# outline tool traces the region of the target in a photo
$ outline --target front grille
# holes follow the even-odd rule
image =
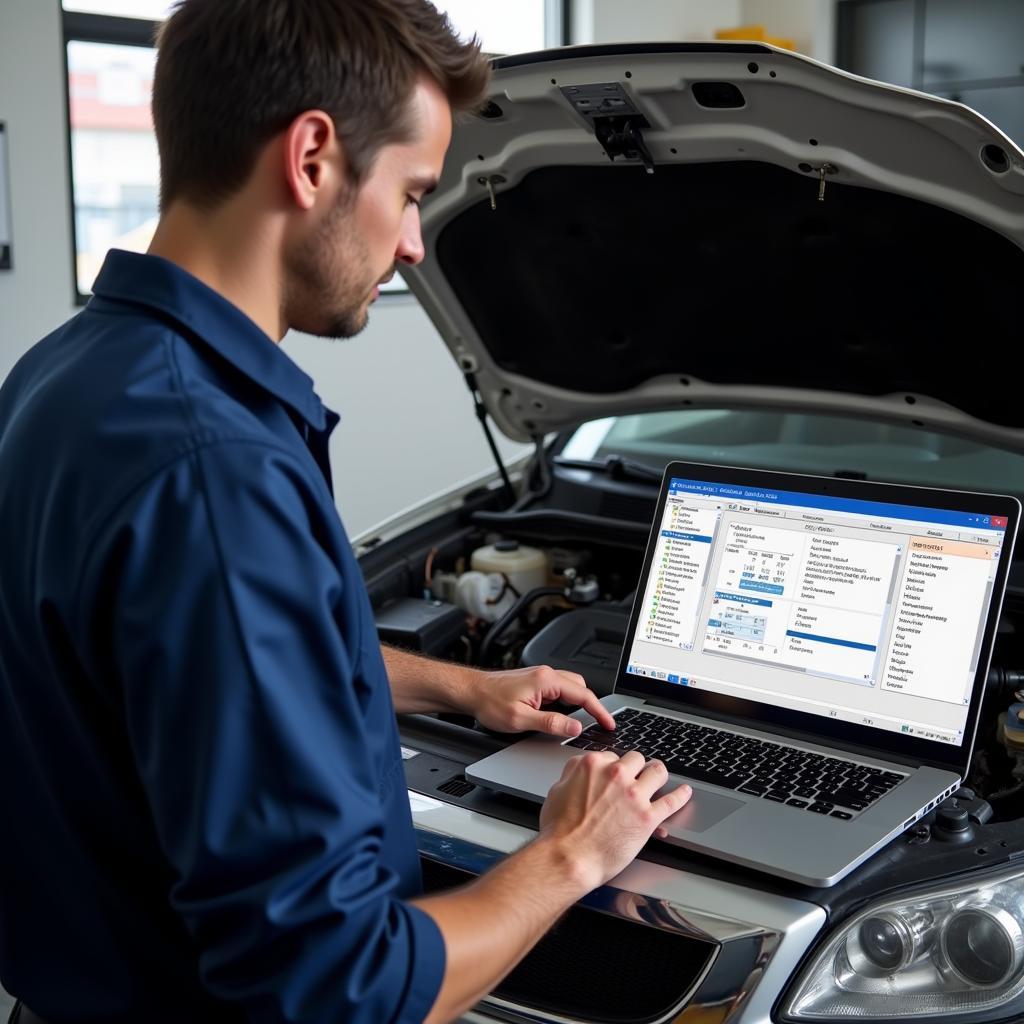
[[[571,908],[493,992],[497,997],[535,1011],[600,1024],[650,1024],[664,1018],[679,1005],[704,971],[716,948],[713,943],[577,906]],[[422,861],[425,891],[434,892],[462,884],[476,876],[425,857]]]

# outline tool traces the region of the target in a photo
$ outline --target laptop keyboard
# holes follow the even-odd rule
[[[815,813],[848,820],[871,805],[907,776],[690,722],[628,708],[615,715],[617,729],[612,733],[595,724],[566,744],[584,750],[611,750],[619,755],[635,749],[646,757],[662,760],[670,772],[698,782],[708,783]]]

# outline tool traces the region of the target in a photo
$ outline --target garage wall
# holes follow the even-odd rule
[[[836,0],[742,0],[742,24],[762,24],[771,35],[794,39],[799,51],[827,64],[835,63]]]
[[[0,119],[7,123],[13,246],[13,271],[0,271],[0,379],[4,379],[14,362],[33,342],[65,320],[72,313],[71,294],[70,216],[68,208],[65,133],[65,88],[60,39],[60,17],[57,3],[34,0],[0,0]]]
[[[594,42],[629,41],[649,41],[670,39],[687,41],[713,39],[715,29],[738,25],[741,18],[741,0],[643,0],[639,2],[625,3],[620,0],[592,0]]]
[[[375,303],[368,328],[351,340],[331,341],[291,332],[284,341],[285,350],[312,377],[323,400],[343,417],[331,438],[331,454],[336,500],[349,533],[353,536],[392,515],[471,478],[494,469],[495,464],[474,412],[471,397],[455,364],[429,319],[413,298],[395,296]],[[494,431],[505,459],[530,448],[509,441]]]
[[[618,0],[573,0],[574,42],[644,41],[670,39],[693,41],[714,39],[715,29],[762,24],[771,35],[794,39],[800,52],[827,63],[833,63],[835,52],[835,13],[837,0],[640,0],[628,4]]]

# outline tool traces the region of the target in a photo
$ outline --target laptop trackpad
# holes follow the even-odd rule
[[[692,832],[702,832],[721,821],[735,811],[745,806],[745,802],[702,789],[694,785],[692,797],[687,804],[664,822],[665,826],[671,830],[682,829]]]

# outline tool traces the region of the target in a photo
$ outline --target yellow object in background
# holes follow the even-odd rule
[[[764,42],[777,47],[793,51],[797,49],[795,41],[791,39],[771,36],[767,34],[763,25],[752,25],[733,28],[716,30],[715,37],[720,40],[736,40]]]

